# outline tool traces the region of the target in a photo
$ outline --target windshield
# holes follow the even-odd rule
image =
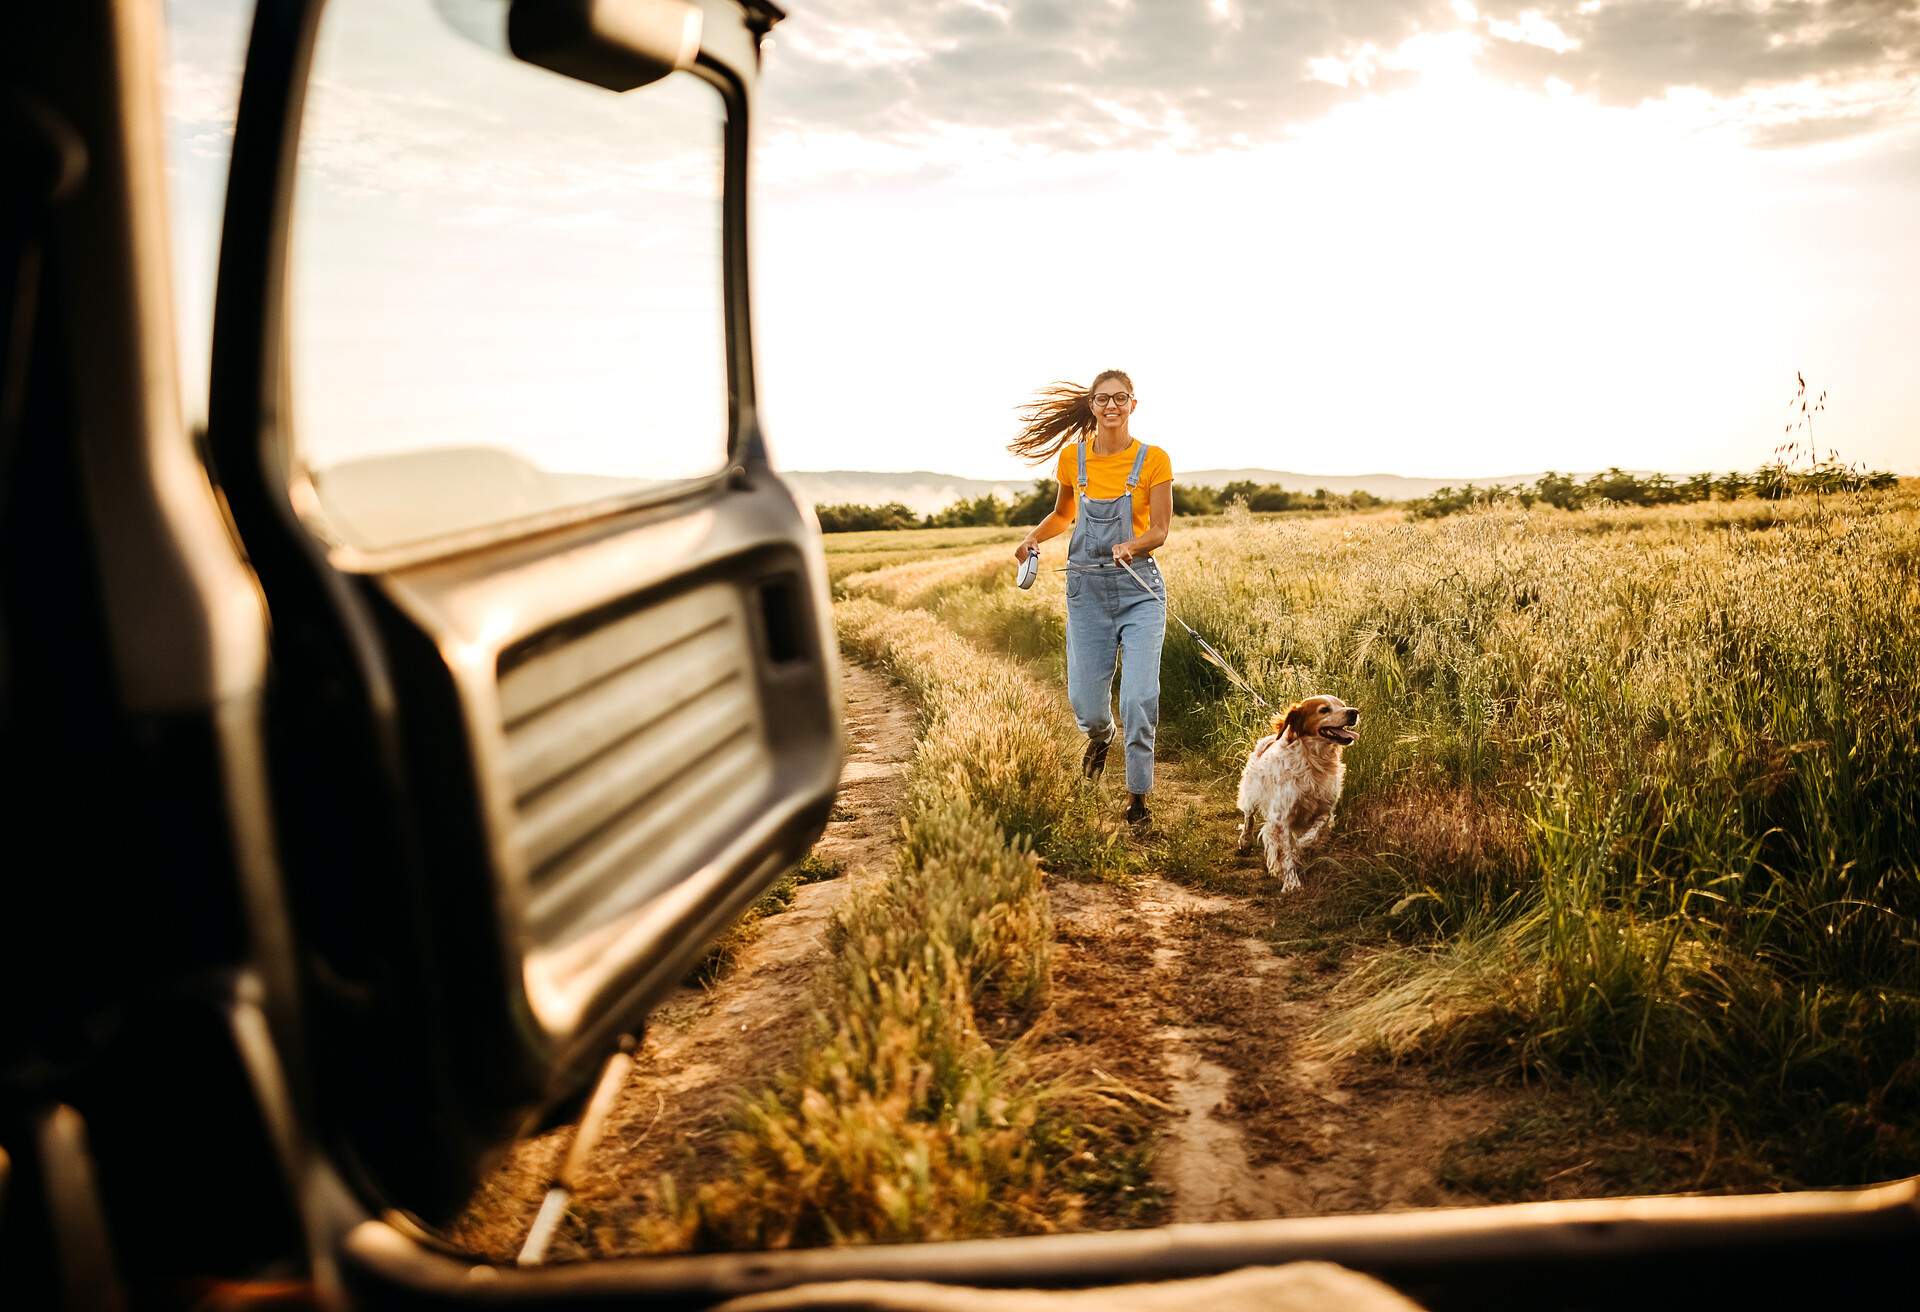
[[[1768,1192],[1860,1184],[1920,1171],[1920,632],[1920,518],[1909,322],[1920,291],[1916,22],[1884,5],[1067,5],[821,0],[775,28],[755,129],[767,414],[799,487],[822,489],[850,758],[827,829],[657,1010],[599,1138],[581,1145],[552,1259],[949,1239],[1636,1194]],[[686,77],[618,97],[511,63],[450,33],[429,5],[336,1],[323,30],[301,159],[291,312],[295,448],[319,492],[316,525],[349,545],[414,542],[716,470],[726,457],[715,98]],[[514,1261],[551,1186],[566,1130],[521,1141],[450,1226],[465,1251]],[[1072,444],[1010,449],[1051,415],[1055,440],[1092,430],[1083,498]],[[1013,586],[1016,556],[1044,552],[1032,588]]]

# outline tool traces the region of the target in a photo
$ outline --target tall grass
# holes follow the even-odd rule
[[[1324,520],[1238,518],[1173,536],[1161,555],[1175,608],[1276,702],[1329,690],[1364,708],[1335,856],[1365,896],[1355,904],[1400,940],[1360,978],[1323,1038],[1334,1047],[1471,1054],[1645,1093],[1771,1139],[1782,1178],[1837,1183],[1920,1169],[1920,583],[1920,497],[1903,492],[1644,510],[1492,511],[1412,524],[1377,515]],[[1015,593],[996,559],[984,554],[879,571],[849,583],[864,597],[924,607],[992,649],[1058,660],[1058,596]],[[1163,658],[1162,741],[1229,774],[1270,714],[1236,691],[1175,628]]]
[[[1043,1128],[1041,1095],[1018,1044],[996,1046],[983,1034],[982,1013],[990,1011],[1002,1026],[1029,1018],[1045,997],[1051,929],[1034,862],[977,805],[958,799],[915,817],[913,846],[892,878],[856,893],[836,921],[834,961],[816,985],[816,1012],[795,1065],[744,1104],[719,1177],[684,1195],[670,1178],[642,1237],[653,1249],[754,1248],[949,1238],[1047,1229],[1073,1220],[1078,1200],[1049,1185],[1050,1137]]]
[[[922,710],[923,731],[907,784],[898,867],[891,878],[857,890],[835,920],[833,958],[815,984],[813,1020],[792,1066],[743,1105],[719,1177],[686,1191],[668,1178],[642,1238],[652,1248],[772,1248],[815,1244],[923,1240],[1050,1230],[1073,1224],[1083,1205],[1066,1164],[1082,1152],[1081,1113],[1063,1113],[1073,1094],[1036,1076],[1024,1037],[1047,998],[1053,933],[1036,851],[1055,864],[1110,871],[1124,862],[1117,834],[1097,817],[1069,756],[1071,725],[1019,669],[977,650],[926,616],[856,599],[839,608],[843,642],[900,677]]]
[[[1079,736],[1058,688],[1039,682],[1020,664],[982,651],[924,610],[902,609],[860,596],[835,608],[842,644],[851,652],[879,665],[907,687],[922,709],[927,724],[908,780],[907,815],[936,809],[945,797],[962,796],[980,803],[1014,839],[1027,844],[1056,869],[1103,876],[1124,874],[1128,859],[1119,831],[1077,769]],[[927,594],[916,589],[901,595],[921,600]]]
[[[1007,585],[1014,574],[1010,546],[997,546],[929,559],[909,559],[845,578],[841,587],[846,596],[880,601],[890,606],[925,610],[950,629],[990,652],[1019,660],[1051,659],[1064,649],[1064,577],[1046,565],[1064,563],[1064,550],[1056,546],[1043,556],[1043,568],[1033,589],[1025,592]]]
[[[1180,594],[1191,623],[1240,629],[1229,635],[1285,693],[1326,685],[1366,707],[1367,734],[1350,761],[1360,812],[1399,793],[1450,789],[1525,838],[1491,877],[1433,879],[1402,862],[1400,895],[1429,899],[1449,933],[1433,949],[1390,956],[1354,986],[1355,1006],[1328,1037],[1338,1045],[1498,1047],[1528,1067],[1627,1083],[1658,1094],[1685,1090],[1776,1143],[1784,1177],[1837,1183],[1920,1168],[1920,698],[1920,521],[1907,497],[1759,511],[1609,512],[1567,524],[1541,515],[1486,513],[1443,527],[1353,528],[1309,543],[1291,526],[1203,544],[1211,565]],[[1261,558],[1309,560],[1265,607],[1245,594]],[[1189,737],[1213,744],[1234,722],[1196,698],[1187,703]],[[1388,848],[1394,834],[1379,827],[1360,838]]]

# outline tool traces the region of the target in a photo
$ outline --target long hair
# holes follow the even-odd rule
[[[1082,388],[1072,383],[1056,382],[1040,390],[1033,401],[1020,408],[1022,427],[1017,437],[1008,445],[1011,452],[1034,463],[1040,463],[1055,455],[1068,443],[1092,433],[1096,425],[1090,398],[1104,381],[1118,379],[1130,393],[1135,387],[1125,371],[1110,369],[1098,374],[1090,387]]]

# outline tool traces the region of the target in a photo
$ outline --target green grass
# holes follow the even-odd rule
[[[1012,839],[1028,845],[1055,871],[1123,879],[1132,860],[1119,826],[1078,772],[1077,754],[1080,738],[1062,697],[1018,663],[983,652],[929,614],[858,597],[835,608],[842,640],[847,649],[879,665],[907,687],[929,721],[908,777],[908,815],[938,807],[948,796],[972,798],[998,819]]]
[[[1557,1124],[1518,1121],[1450,1148],[1442,1178],[1490,1198],[1627,1190],[1687,1177],[1757,1188],[1847,1184],[1920,1170],[1920,649],[1920,496],[1896,494],[1648,511],[1492,511],[1412,524],[1384,515],[1181,523],[1161,556],[1176,608],[1277,702],[1329,690],[1364,708],[1338,829],[1321,859],[1320,895],[1269,931],[1350,970],[1316,1039],[1323,1050],[1447,1062],[1480,1077],[1547,1078],[1611,1119],[1603,1151]],[[960,1237],[1066,1228],[1098,1201],[1145,1195],[1151,1146],[1134,1134],[1109,1152],[1099,1106],[1037,1073],[1026,1036],[1048,993],[1049,928],[1041,870],[1124,880],[1138,863],[1075,771],[1075,737],[1057,678],[1064,608],[1057,574],[1025,594],[1010,587],[1010,529],[859,535],[834,550],[842,641],[902,681],[921,709],[921,741],[908,777],[899,871],[849,900],[796,1062],[744,1105],[719,1176],[698,1188],[666,1184],[648,1238],[658,1248],[756,1247]],[[1205,777],[1228,778],[1270,715],[1230,687],[1175,627],[1164,656],[1162,742]],[[1168,816],[1147,862],[1190,884],[1216,882],[1231,832],[1198,809]]]
[[[1157,832],[1145,859],[1155,871],[1172,880],[1198,888],[1218,888],[1222,869],[1232,862],[1235,832],[1221,822],[1206,815],[1190,804],[1174,815],[1157,817]]]

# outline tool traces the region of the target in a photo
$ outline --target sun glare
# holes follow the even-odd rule
[[[1280,135],[1168,130],[1141,99],[1093,96],[1115,129],[1096,149],[1061,153],[982,126],[903,142],[809,135],[814,150],[771,166],[781,182],[764,210],[763,326],[770,338],[860,342],[846,366],[767,351],[767,410],[784,460],[795,467],[942,467],[983,476],[1021,475],[1000,453],[1012,406],[1039,382],[1113,360],[1142,372],[1141,431],[1179,440],[1188,467],[1280,467],[1332,473],[1364,468],[1464,477],[1561,467],[1729,468],[1766,458],[1778,379],[1810,366],[1846,390],[1859,457],[1904,468],[1915,464],[1906,416],[1920,396],[1874,319],[1856,251],[1879,250],[1881,287],[1915,280],[1913,247],[1885,230],[1886,204],[1821,204],[1838,187],[1911,196],[1911,179],[1859,174],[1850,142],[1789,155],[1753,149],[1755,129],[1856,100],[1863,115],[1884,99],[1884,87],[1782,86],[1729,98],[1677,87],[1648,104],[1610,103],[1556,75],[1518,86],[1489,75],[1489,52],[1507,42],[1559,53],[1579,44],[1538,10],[1495,20],[1461,0],[1457,28],[1334,50],[1305,62],[1301,77],[1348,92],[1337,107]],[[891,423],[864,423],[832,401],[856,389],[895,414],[913,409],[914,379],[926,361],[966,362],[978,388],[917,416],[914,451]],[[885,224],[822,197],[842,167],[889,207]],[[1108,264],[1128,270],[1124,285],[1082,296],[1074,271]],[[1248,408],[1235,383],[1277,378],[1284,396]],[[1061,311],[1036,317],[1008,311],[1036,299]],[[833,413],[830,435],[809,416]]]

